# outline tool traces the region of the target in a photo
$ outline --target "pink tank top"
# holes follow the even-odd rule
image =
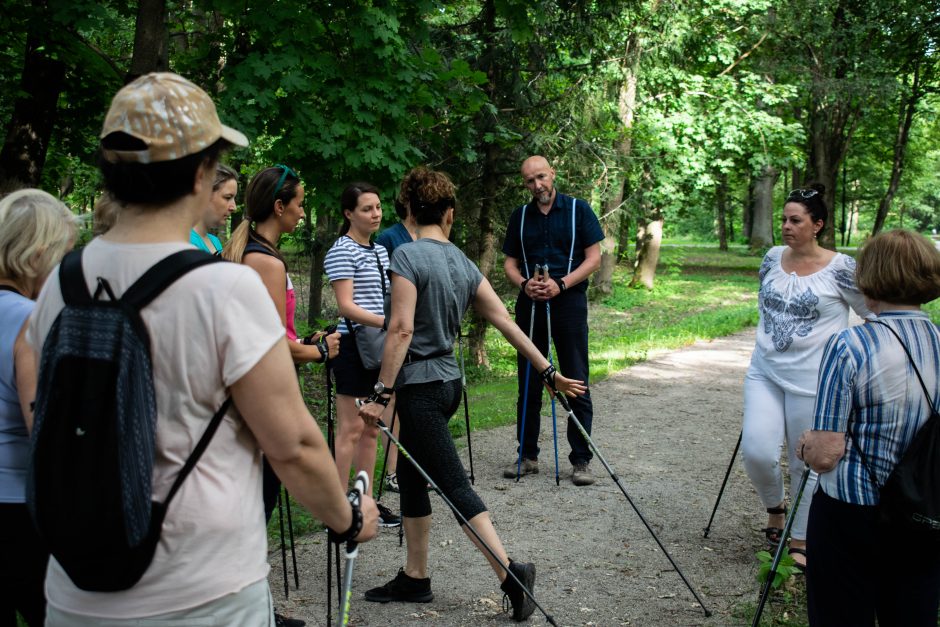
[[[286,301],[285,306],[286,332],[287,336],[290,341],[296,341],[297,337],[294,324],[294,320],[296,305],[296,298],[294,289],[289,275],[287,278]]]

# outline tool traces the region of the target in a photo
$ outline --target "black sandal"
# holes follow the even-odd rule
[[[807,553],[805,549],[797,547],[788,547],[788,554],[791,556],[795,554],[801,555],[805,558],[807,558]],[[801,564],[794,560],[794,565],[797,570],[801,573],[805,573],[806,568],[806,564]]]
[[[773,546],[777,546],[782,539],[784,531],[782,528],[774,527],[767,527],[761,529],[770,545]],[[766,509],[767,513],[773,515],[786,515],[787,511],[786,507],[774,507]]]

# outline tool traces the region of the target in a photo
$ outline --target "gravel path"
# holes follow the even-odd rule
[[[708,619],[598,458],[591,464],[598,481],[593,487],[577,488],[570,483],[567,442],[560,437],[561,485],[555,487],[550,420],[543,420],[541,474],[524,477],[519,483],[501,478],[501,468],[515,457],[514,428],[506,427],[472,434],[476,488],[488,507],[509,555],[537,565],[536,598],[560,625],[737,625],[746,621],[733,610],[738,603],[757,601],[756,552],[763,547],[761,506],[737,461],[708,539],[702,534],[740,430],[742,382],[754,341],[754,330],[655,356],[592,387],[595,408],[594,441],[650,525],[712,614]],[[501,608],[502,595],[495,575],[463,534],[443,501],[433,496],[434,522],[431,534],[430,572],[435,599],[429,604],[373,604],[362,599],[363,591],[391,579],[404,562],[404,549],[399,547],[397,530],[382,530],[378,539],[362,546],[355,570],[351,624],[361,626],[421,624],[438,625],[513,625]],[[271,552],[271,585],[278,609],[316,625],[326,625],[326,551],[324,534],[314,534],[298,540],[300,587],[284,599],[279,553]],[[529,624],[546,625],[546,619],[536,610]],[[390,494],[383,501],[397,509],[397,495]]]

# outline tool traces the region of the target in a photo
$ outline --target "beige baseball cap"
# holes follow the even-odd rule
[[[101,147],[101,155],[109,162],[128,162],[149,163],[176,160],[203,150],[222,138],[237,146],[246,147],[249,141],[243,133],[221,124],[213,101],[205,91],[186,79],[173,73],[163,72],[144,75],[125,86],[114,96],[100,135],[101,140],[114,132],[122,132],[145,143],[147,148],[139,150],[117,150]]]

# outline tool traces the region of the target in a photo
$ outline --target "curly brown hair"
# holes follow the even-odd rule
[[[454,208],[456,204],[456,188],[449,176],[445,173],[419,166],[410,172],[406,179],[408,183],[408,205],[418,225],[434,225],[441,224],[444,215],[449,208]]]

